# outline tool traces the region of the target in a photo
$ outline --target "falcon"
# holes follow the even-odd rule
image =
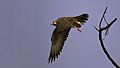
[[[56,60],[56,57],[57,59],[60,54],[60,52],[62,52],[63,47],[66,40],[68,36],[71,29],[72,28],[74,28],[81,32],[80,29],[81,25],[82,25],[88,20],[89,16],[88,14],[83,14],[78,16],[72,17],[61,17],[51,23],[51,25],[56,26],[56,27],[53,32],[52,34],[51,41],[51,48],[48,60],[48,63],[51,63]]]

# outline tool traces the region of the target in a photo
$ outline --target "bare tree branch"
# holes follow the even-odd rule
[[[105,13],[108,13],[106,12],[107,10],[107,5],[106,7],[102,17],[100,21],[99,28],[101,28],[101,24],[104,17]]]
[[[110,55],[105,47],[102,37],[102,33],[104,30],[108,31],[108,30],[111,26],[117,19],[118,18],[116,18],[109,23],[106,25],[108,26],[102,27],[101,26],[102,23],[103,17],[105,21],[108,21],[104,18],[105,16],[105,14],[107,10],[107,6],[100,21],[99,25],[99,29],[94,26],[94,27],[99,33],[99,40],[102,48],[104,52],[107,57],[116,68],[120,68],[120,67],[113,59]]]

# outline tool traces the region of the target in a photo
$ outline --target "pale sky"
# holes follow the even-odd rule
[[[98,26],[101,17],[106,6],[108,6],[106,17],[107,20],[110,21],[117,17],[118,19],[112,26],[109,31],[109,35],[105,37],[104,36],[106,47],[109,52],[116,62],[120,64],[120,36],[119,38],[120,32],[120,28],[119,30],[120,24],[120,19],[119,21],[120,13],[120,7],[119,9],[120,4],[120,0],[0,0],[0,68],[114,68],[114,67],[105,55],[102,50],[99,43],[98,36],[98,32],[92,27],[94,26]],[[63,51],[57,60],[51,64],[48,64],[47,60],[48,58],[51,45],[51,34],[55,27],[50,25],[51,22],[58,18],[62,16],[74,16],[82,14],[83,13],[88,13],[90,17],[86,24],[84,25],[83,25],[81,29],[83,33],[78,32],[77,30],[73,29],[70,31],[69,36],[64,46]]]

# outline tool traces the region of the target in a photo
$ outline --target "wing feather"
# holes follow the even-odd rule
[[[57,30],[57,26],[53,32],[51,39],[52,42],[51,47],[50,54],[48,59],[49,60],[47,61],[52,63],[52,61],[55,61],[56,57],[57,59],[59,54],[60,56],[60,52],[62,52],[63,47],[66,40],[69,34],[69,32],[71,28],[69,28],[61,32],[58,32]]]
[[[80,22],[84,24],[87,20],[88,20],[89,16],[88,14],[83,14],[81,15],[73,17],[75,18]]]
[[[60,17],[62,18],[58,19],[59,24],[58,22],[57,27],[58,25],[57,30],[59,32],[61,32],[71,27],[73,23],[74,22],[69,21],[73,18],[71,17]],[[60,21],[59,22],[59,20],[60,20]]]

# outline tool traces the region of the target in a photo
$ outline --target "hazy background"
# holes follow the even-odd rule
[[[120,65],[120,27],[120,18],[119,20],[120,14],[120,0],[0,0],[0,68],[114,68],[112,64],[110,62],[106,57],[101,48],[99,44],[98,37],[98,32],[92,27],[95,26],[93,25],[98,26],[98,22],[99,22],[106,5],[108,6],[106,17],[108,21],[112,20],[116,17],[119,19],[113,24],[107,37],[103,37],[105,38],[105,43],[108,50],[116,62],[117,61]],[[59,57],[60,58],[53,63],[51,64],[47,64],[47,60],[49,53],[51,45],[51,40],[50,42],[52,32],[55,27],[51,26],[50,23],[54,20],[62,16],[74,16],[82,14],[83,13],[87,13],[91,16],[90,17],[88,21],[81,29],[83,33],[79,33],[77,30],[73,29],[71,31],[63,49],[63,51]]]

